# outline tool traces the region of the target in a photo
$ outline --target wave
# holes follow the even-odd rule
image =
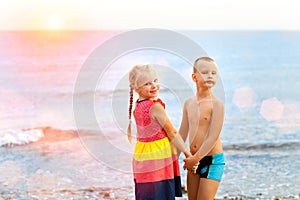
[[[265,150],[270,149],[268,150],[285,149],[299,149],[300,147],[300,141],[285,141],[275,143],[277,142],[271,143],[273,142],[264,143],[260,143],[256,144],[250,143],[232,144],[227,144],[223,145],[223,149],[226,150],[247,151],[245,150]]]
[[[0,147],[10,147],[31,144],[29,143],[46,142],[57,142],[64,141],[79,137],[78,130],[74,129],[69,129],[65,130],[56,128],[49,126],[42,126],[44,127],[39,127],[24,129],[18,129],[20,130],[12,129],[0,130]],[[261,150],[282,150],[300,149],[300,141],[294,140],[292,141],[266,142],[264,143],[243,143],[237,144],[223,143],[223,148],[226,152],[231,150],[236,151]],[[81,130],[86,136],[95,134],[95,130],[90,129],[84,129],[86,130]]]
[[[44,137],[44,134],[42,129],[37,129],[19,130],[15,130],[10,129],[6,130],[1,130],[0,133],[0,146],[5,146],[22,145],[37,141],[43,137]]]
[[[73,130],[66,130],[56,129],[52,127],[47,126],[45,127],[39,127],[27,129],[14,130],[12,129],[0,130],[0,147],[11,147],[15,146],[26,145],[31,143],[42,142],[56,142],[68,140],[79,137],[78,136],[77,131]]]

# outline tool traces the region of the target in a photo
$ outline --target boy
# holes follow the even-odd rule
[[[184,140],[184,142],[189,135],[190,141],[190,150],[193,156],[185,159],[184,169],[188,169],[187,177],[188,200],[206,200],[211,199],[213,200],[219,186],[222,176],[225,164],[222,144],[220,138],[220,133],[223,125],[224,115],[224,104],[212,94],[211,89],[216,83],[217,79],[217,66],[214,60],[209,57],[199,57],[194,63],[192,78],[196,85],[197,90],[196,95],[186,100],[184,104],[183,112],[183,116],[179,132]],[[194,174],[193,167],[198,164],[199,164],[198,168]]]

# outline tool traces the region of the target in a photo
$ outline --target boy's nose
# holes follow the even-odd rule
[[[209,78],[212,78],[213,76],[212,72],[211,74],[210,72],[208,75]]]

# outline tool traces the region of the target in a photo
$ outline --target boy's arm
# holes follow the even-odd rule
[[[184,153],[186,157],[190,157],[191,155],[191,154],[185,144],[179,133],[177,131],[172,124],[165,111],[161,104],[160,104],[157,103],[152,106],[151,111],[152,117],[158,120],[159,124],[162,126],[171,142],[176,146],[179,150],[180,151]]]
[[[213,109],[212,118],[208,131],[207,135],[203,143],[197,152],[196,155],[199,160],[199,161],[211,151],[214,147],[220,135],[222,128],[224,120],[224,108],[223,104],[219,101],[215,101]]]
[[[185,159],[185,165],[184,167],[189,169],[197,163],[212,150],[216,143],[220,135],[222,129],[224,118],[224,108],[223,104],[219,101],[214,101],[212,117],[210,125],[208,131],[207,135],[203,143],[197,152],[190,158]]]
[[[184,104],[183,111],[182,119],[180,127],[179,132],[183,140],[186,141],[188,135],[189,127],[188,121],[187,108],[187,100]]]

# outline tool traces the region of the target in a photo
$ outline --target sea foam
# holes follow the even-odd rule
[[[0,130],[0,146],[7,146],[22,145],[37,141],[41,138],[44,137],[44,134],[42,129],[36,129],[20,130],[16,130],[8,129],[6,130]]]

